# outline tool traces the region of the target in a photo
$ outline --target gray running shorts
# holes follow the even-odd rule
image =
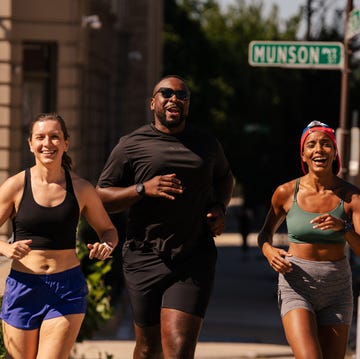
[[[322,325],[343,324],[351,324],[353,312],[353,301],[351,271],[348,259],[332,262],[333,261],[312,261],[303,259],[296,257],[287,257],[292,264],[293,271],[283,275],[279,273],[278,284],[278,303],[281,314],[283,316],[290,311],[297,308],[303,308],[308,310],[316,315],[318,324]]]

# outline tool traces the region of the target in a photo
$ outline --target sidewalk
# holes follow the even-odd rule
[[[195,359],[227,359],[260,358],[285,359],[292,359],[291,351],[287,346],[273,345],[268,344],[234,343],[198,342]],[[73,355],[71,359],[131,359],[134,345],[134,341],[109,341],[104,340],[100,341],[86,341],[76,344],[74,350]]]

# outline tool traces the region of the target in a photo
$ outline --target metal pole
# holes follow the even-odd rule
[[[307,0],[306,15],[307,28],[306,31],[306,40],[308,40],[309,42],[311,35],[311,26],[312,8],[312,0]]]
[[[349,62],[350,53],[349,44],[349,40],[346,35],[347,24],[349,18],[349,14],[353,8],[353,0],[347,0],[346,12],[345,19],[344,44],[344,66],[342,70],[341,89],[340,119],[340,123],[339,127],[340,131],[340,146],[339,150],[342,163],[341,176],[345,179],[347,179],[348,173],[348,165],[349,157],[348,152],[349,134],[348,111],[348,79],[350,71]]]

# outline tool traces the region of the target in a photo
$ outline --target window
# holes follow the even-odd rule
[[[23,42],[23,98],[22,147],[22,167],[29,167],[33,162],[33,156],[29,151],[27,143],[28,129],[30,123],[38,113],[56,111],[56,98],[57,70],[57,43],[28,42]]]

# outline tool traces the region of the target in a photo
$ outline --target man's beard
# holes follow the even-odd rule
[[[186,117],[182,112],[181,115],[177,119],[169,121],[166,119],[166,115],[165,111],[159,111],[156,115],[160,122],[163,126],[169,129],[175,128],[182,124],[185,121]]]

